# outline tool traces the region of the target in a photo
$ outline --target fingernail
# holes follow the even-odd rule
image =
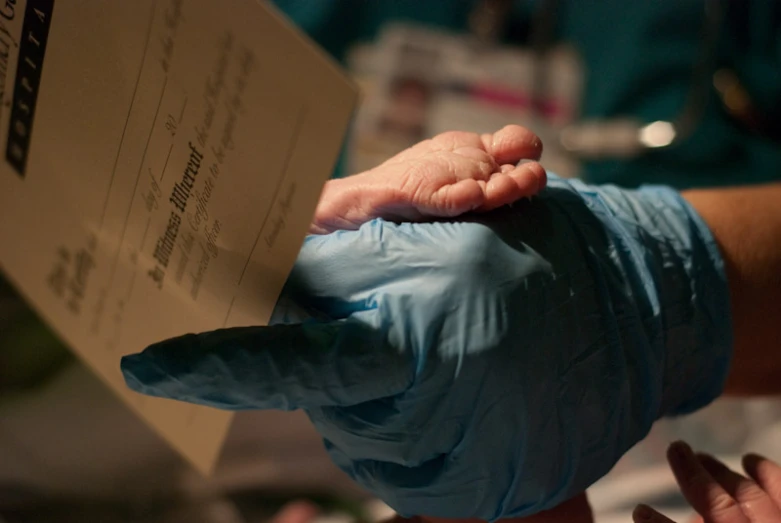
[[[635,521],[651,521],[654,517],[654,512],[649,506],[642,504],[637,505],[632,514]]]
[[[682,441],[677,441],[670,445],[668,454],[673,465],[683,471],[690,472],[693,470],[693,461],[696,459],[690,446],[686,443]]]
[[[759,454],[755,453],[749,453],[744,456],[743,460],[748,460],[756,462],[760,461],[764,461],[768,460],[768,458]]]
[[[753,471],[755,471],[759,464],[766,461],[770,461],[769,459],[761,455],[754,453],[749,453],[744,455],[742,459],[742,463],[745,470],[750,473]]]

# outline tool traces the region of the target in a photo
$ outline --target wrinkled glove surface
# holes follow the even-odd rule
[[[720,254],[707,228],[678,193],[656,186],[632,192],[552,178],[540,197],[472,219],[422,224],[394,224],[377,219],[357,229],[307,239],[269,327],[240,328],[186,336],[157,344],[121,362],[128,386],[142,393],[227,409],[306,409],[336,464],[401,514],[493,520],[529,515],[552,507],[581,492],[606,473],[627,450],[646,435],[656,418],[698,410],[720,394],[729,364],[732,343],[727,286]]]

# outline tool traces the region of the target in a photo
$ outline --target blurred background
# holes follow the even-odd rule
[[[276,0],[277,7],[348,70],[362,90],[362,101],[335,177],[368,170],[410,145],[445,130],[492,131],[508,123],[527,125],[543,138],[543,166],[559,175],[631,187],[644,183],[663,183],[682,188],[779,180],[781,103],[781,1],[662,0],[654,2],[531,0]],[[75,522],[246,523],[267,521],[288,501],[307,498],[321,509],[318,521],[376,521],[390,514],[331,464],[316,433],[302,413],[248,412],[237,414],[215,475],[205,479],[189,467],[87,370],[6,283],[0,280],[0,523]],[[680,522],[689,517],[663,459],[667,444],[678,437],[735,465],[742,452],[753,451],[781,460],[781,401],[772,398],[752,401],[721,400],[691,417],[660,421],[646,440],[635,448],[590,493],[598,522],[630,521],[629,512],[638,501],[652,504]]]

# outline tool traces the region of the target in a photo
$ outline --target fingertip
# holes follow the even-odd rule
[[[539,162],[531,160],[522,160],[518,165],[518,169],[520,172],[524,172],[533,177],[536,183],[536,188],[534,194],[535,194],[544,189],[547,184],[547,173],[546,171]]]
[[[667,518],[660,518],[660,514],[648,505],[642,504],[638,504],[635,508],[632,513],[632,518],[634,522],[640,523],[651,522],[657,520],[661,520],[663,521]]]
[[[748,453],[742,457],[742,464],[744,468],[748,473],[749,469],[755,470],[762,462],[769,462],[770,460],[765,457],[755,453]]]
[[[529,160],[521,162],[512,170],[505,174],[513,180],[518,187],[519,192],[518,197],[533,196],[539,193],[545,186],[547,182],[546,172],[538,162]]]
[[[120,361],[120,367],[126,386],[131,390],[145,395],[156,396],[161,396],[161,392],[158,385],[166,380],[168,376],[159,366],[150,361],[150,359],[142,353],[123,356]]]
[[[477,210],[484,212],[492,210],[505,205],[511,204],[523,198],[536,195],[544,187],[546,177],[544,169],[536,162],[529,162],[507,169],[503,167],[500,172],[494,174],[484,187],[485,195],[483,203]]]
[[[528,191],[516,182],[509,174],[497,173],[485,184],[484,189],[484,201],[476,210],[483,212],[489,211],[512,203],[524,197]]]
[[[516,163],[522,159],[528,159],[539,160],[542,154],[543,147],[541,139],[534,133],[530,130],[521,126],[512,124],[506,126],[497,132],[493,134],[489,142],[483,140],[486,146],[486,150],[494,157],[499,164],[510,163]]]
[[[673,473],[681,486],[685,483],[691,480],[691,478],[709,474],[703,465],[697,458],[689,445],[682,441],[676,441],[669,446],[667,452],[667,458]]]
[[[694,453],[690,446],[685,441],[679,440],[670,444],[667,450],[667,456],[669,461],[676,462],[683,460],[689,459],[694,457]]]
[[[129,355],[123,356],[120,361],[120,369],[127,387],[138,392],[142,384],[137,378],[136,374],[139,369],[138,354]]]
[[[178,356],[184,353],[192,354],[193,349],[198,343],[198,336],[193,333],[164,340],[150,345],[139,353],[122,356],[120,363],[120,369],[127,386],[132,390],[148,395],[168,397],[163,389],[165,385],[171,381],[171,376],[181,371],[185,362]]]
[[[742,457],[742,465],[745,472],[751,477],[756,480],[759,480],[763,473],[770,473],[777,477],[779,482],[781,482],[781,466],[772,460],[764,456],[754,453],[748,453]]]

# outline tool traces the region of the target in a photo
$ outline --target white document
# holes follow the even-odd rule
[[[209,473],[216,461],[232,416],[226,412],[138,395],[126,389],[119,367],[120,356],[142,350],[148,344],[185,333],[267,322],[282,286],[297,255],[323,185],[335,165],[358,91],[332,63],[267,5],[251,0],[135,0],[131,1],[73,0],[0,1],[0,213],[0,267],[29,301],[73,349],[130,406],[200,470]]]

